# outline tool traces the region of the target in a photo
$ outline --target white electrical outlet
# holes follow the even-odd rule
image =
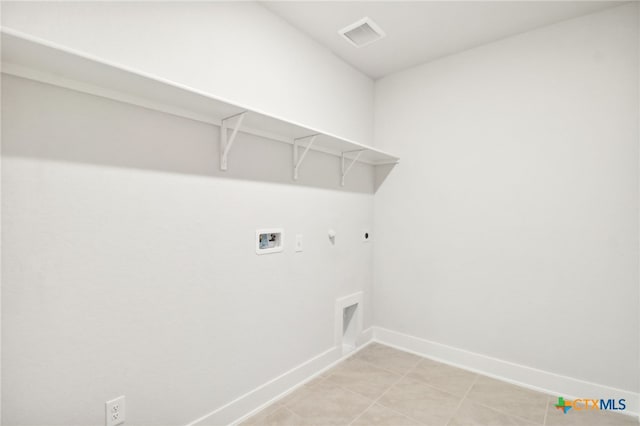
[[[302,234],[298,234],[296,235],[295,246],[295,251],[298,252],[302,252],[303,250],[303,236]]]
[[[105,426],[114,426],[123,424],[125,421],[125,396],[119,396],[121,397],[105,402]]]

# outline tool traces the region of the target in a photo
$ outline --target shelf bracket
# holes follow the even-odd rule
[[[294,168],[293,173],[293,179],[296,180],[298,179],[298,172],[301,165],[306,155],[316,139],[319,134],[316,134],[294,139],[293,150],[293,164]],[[305,139],[310,139],[304,150],[302,154],[303,155],[299,155],[299,149],[301,141]]]
[[[235,140],[237,134],[242,124],[243,120],[248,111],[246,111],[227,117],[221,120],[220,133],[220,170],[226,171],[228,167],[228,154]],[[236,120],[235,125],[231,128],[233,129],[231,135],[228,134],[229,122],[234,119]]]
[[[341,186],[345,186],[345,177],[350,171],[354,165],[358,160],[362,154],[367,150],[365,148],[360,150],[348,151],[342,152],[341,159],[341,168],[342,172],[341,177]],[[345,154],[356,152],[357,154],[351,161],[345,169]]]

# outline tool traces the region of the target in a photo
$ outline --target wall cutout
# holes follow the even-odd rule
[[[256,253],[260,255],[279,252],[283,251],[283,244],[284,236],[283,229],[279,228],[272,228],[270,229],[262,229],[256,230]]]
[[[352,351],[356,346],[357,334],[356,317],[356,313],[360,306],[357,303],[343,308],[343,329],[342,334],[343,336],[342,341],[343,349],[343,353],[347,353]]]
[[[361,342],[363,310],[362,306],[363,292],[359,292],[336,300],[336,319],[335,328],[336,346],[340,346],[343,355],[347,354],[357,348]]]

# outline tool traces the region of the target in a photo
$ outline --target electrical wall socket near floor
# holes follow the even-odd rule
[[[105,403],[105,426],[114,426],[123,424],[125,421],[125,396],[121,396]]]

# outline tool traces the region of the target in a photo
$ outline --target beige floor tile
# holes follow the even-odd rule
[[[434,387],[460,397],[464,396],[476,379],[477,374],[427,359],[424,359],[406,375],[415,379],[422,380]]]
[[[467,397],[468,399],[505,413],[512,413],[517,416],[534,422],[539,424],[543,423],[548,400],[548,395],[537,392],[484,376],[479,376],[478,379],[472,387]]]
[[[323,383],[326,379],[326,377],[316,377],[283,397],[275,403],[286,406],[309,395],[312,389],[317,385]]]
[[[334,425],[347,425],[366,409],[374,401],[335,385],[325,382],[323,382],[310,389],[308,395],[287,405],[287,408],[302,418],[305,425],[323,426]]]
[[[376,343],[371,343],[352,357],[375,365],[380,368],[399,374],[403,375],[417,364],[422,358],[418,356]]]
[[[459,403],[461,398],[449,394],[434,388],[419,380],[411,379],[406,377],[391,387],[379,400],[379,404],[403,414],[424,424],[429,425],[445,425],[452,416]]]
[[[448,426],[534,426],[536,423],[517,417],[505,414],[465,399],[461,406],[456,413]]]
[[[240,424],[242,426],[251,426],[265,424],[269,416],[273,414],[281,408],[283,408],[276,404],[272,404]]]
[[[352,421],[354,426],[371,425],[393,426],[440,425],[456,426],[473,425],[540,425],[545,421],[547,426],[637,426],[637,418],[606,410],[581,411],[573,409],[566,414],[554,407],[556,399],[550,396],[433,361],[378,344],[373,344],[307,383],[242,423],[246,426],[314,426],[349,425]],[[459,403],[467,391],[464,401]]]
[[[371,399],[375,399],[379,396],[402,376],[379,368],[357,359],[350,358],[339,365],[326,380],[342,387],[360,394]]]
[[[242,424],[246,426],[301,426],[305,425],[304,419],[289,410],[285,407],[279,407],[272,413],[254,420],[252,423],[250,418],[248,422]]]
[[[578,411],[571,409],[565,414],[559,409],[555,407],[556,400],[551,399],[548,406],[547,412],[546,425],[554,426],[625,426],[638,425],[638,418],[622,414],[613,411],[599,410],[582,410]]]
[[[355,426],[420,426],[420,423],[409,418],[392,410],[377,404],[375,404],[366,411],[355,421],[350,425]]]

